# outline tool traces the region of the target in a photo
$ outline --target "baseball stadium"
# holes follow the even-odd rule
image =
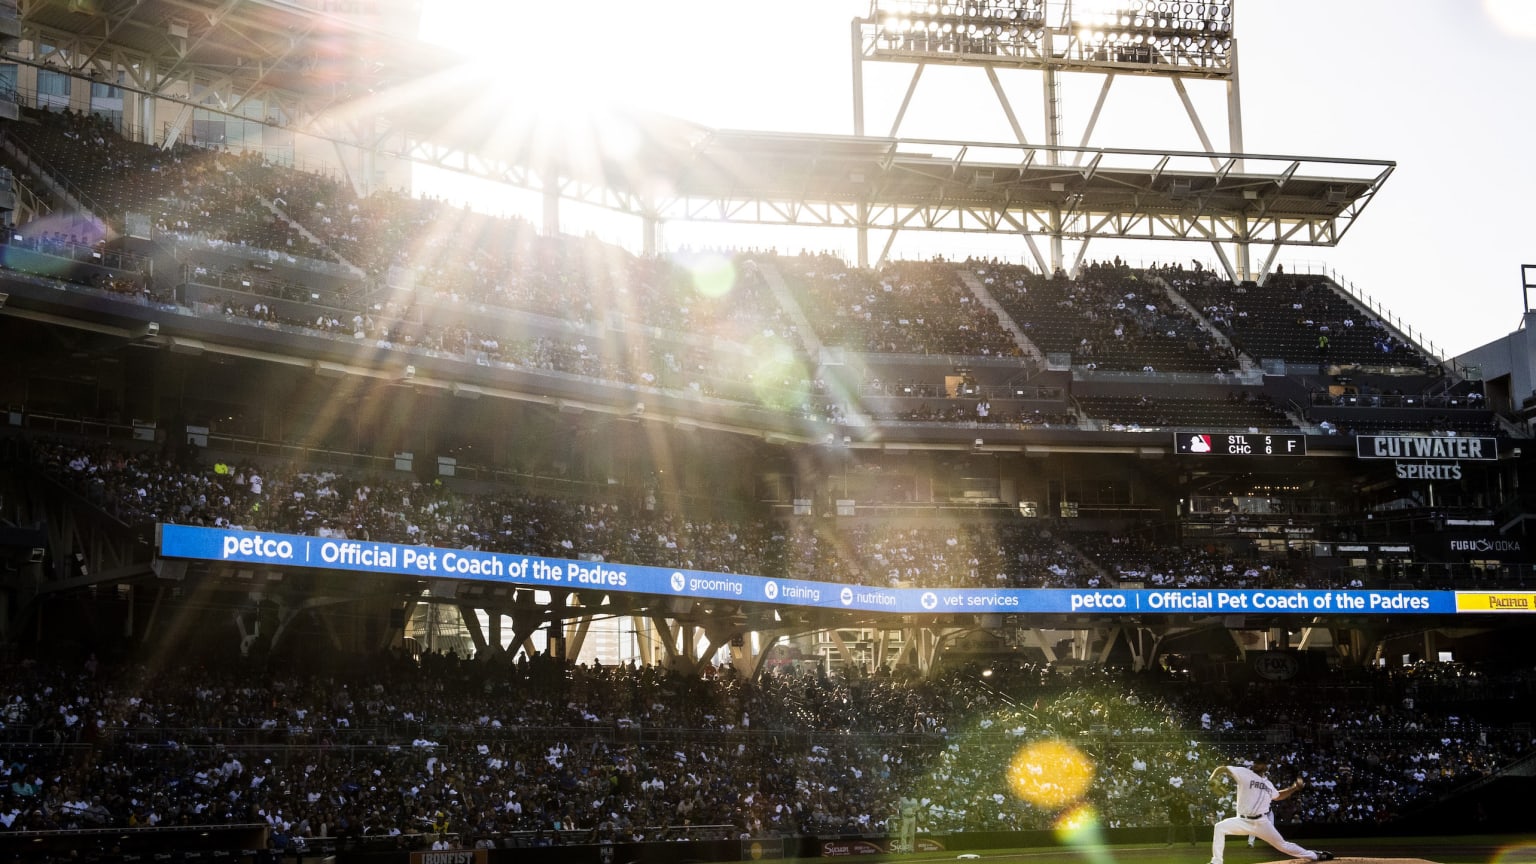
[[[1244,143],[1244,119],[1290,110],[1241,96],[1237,0],[863,0],[776,49],[784,62],[752,80],[790,89],[796,60],[835,63],[839,129],[789,132],[748,95],[716,104],[760,123],[717,122],[640,103],[644,69],[601,62],[608,40],[633,40],[670,63],[663,30],[753,42],[778,40],[782,19],[742,33],[733,3],[594,4],[579,25],[544,26],[524,0],[461,6],[430,0],[0,0],[0,862],[672,863],[841,858],[1046,864],[1256,864],[1291,860],[1511,864],[1536,860],[1536,652],[1532,648],[1536,378],[1525,322],[1451,354],[1394,305],[1448,284],[1358,286],[1320,262],[1394,214],[1392,154],[1287,153]],[[555,54],[581,57],[614,99],[599,100],[548,69]],[[699,95],[739,86],[693,69]],[[1471,190],[1472,174],[1447,167],[1443,184]],[[1255,47],[1248,65],[1296,62]]]

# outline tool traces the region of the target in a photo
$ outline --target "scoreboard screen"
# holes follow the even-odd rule
[[[1175,451],[1180,454],[1240,456],[1306,456],[1306,439],[1304,434],[1214,433],[1192,433],[1180,432],[1175,434]]]

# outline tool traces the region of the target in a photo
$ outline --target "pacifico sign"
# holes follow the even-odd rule
[[[1530,613],[1536,610],[1536,593],[1526,592],[1456,592],[1457,612],[1497,612]]]

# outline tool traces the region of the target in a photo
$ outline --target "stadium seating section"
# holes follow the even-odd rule
[[[1284,819],[1309,822],[1392,822],[1423,801],[1526,756],[1532,742],[1508,695],[1531,696],[1532,676],[1472,672],[1450,664],[1323,675],[1326,699],[1273,683],[1263,696],[1170,666],[1143,675],[1063,664],[950,669],[930,679],[781,669],[750,682],[725,669],[687,678],[650,668],[574,666],[547,656],[467,660],[397,654],[321,671],[222,657],[153,667],[106,659],[0,662],[0,815],[5,832],[267,822],[284,844],[452,836],[461,846],[886,832],[903,795],[921,800],[927,831],[1048,829],[1057,813],[999,793],[1019,745],[1048,735],[1082,743],[1100,762],[1088,797],[1107,827],[1161,826],[1169,799],[1214,809],[1203,778],[1254,742],[1266,742],[1287,775],[1315,777],[1313,793],[1285,803]],[[1108,431],[1255,429],[1323,434],[1411,430],[1487,436],[1498,427],[1476,384],[1450,379],[1412,343],[1325,278],[1291,274],[1239,286],[1208,270],[1093,262],[1071,277],[993,261],[892,262],[864,271],[830,255],[745,252],[634,256],[589,238],[542,236],[528,223],[390,191],[360,198],[345,181],[242,155],[183,146],[163,150],[126,142],[90,116],[29,110],[3,130],[17,169],[77,200],[110,233],[18,228],[5,267],[58,276],[117,302],[170,304],[191,314],[488,366],[552,373],[841,423],[856,415],[888,423]],[[858,518],[794,515],[750,502],[637,503],[634,489],[554,495],[508,482],[432,483],[313,460],[266,460],[72,436],[26,436],[6,442],[40,477],[129,529],[162,522],[344,537],[894,587],[1344,588],[1384,584],[1385,573],[1315,571],[1304,558],[1199,548],[1153,532],[1130,536],[990,507],[940,519],[895,510]],[[104,240],[141,216],[182,268],[173,278]],[[1313,392],[1272,399],[1251,374],[1275,362],[1316,369]],[[858,387],[833,387],[818,371],[827,352],[851,359]],[[1117,390],[1042,383],[1041,371],[1066,365],[1088,382],[1131,382]],[[1361,383],[1377,370],[1408,371],[1409,392],[1386,392]]]

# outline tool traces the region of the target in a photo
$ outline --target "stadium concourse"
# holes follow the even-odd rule
[[[58,72],[45,63],[0,128],[14,215],[0,252],[0,856],[27,861],[347,859],[583,861],[831,855],[903,844],[905,811],[926,848],[956,852],[1055,843],[1056,828],[1085,825],[1107,839],[1162,842],[1187,821],[1201,833],[1232,805],[1204,787],[1212,768],[1268,752],[1277,783],[1307,780],[1278,810],[1288,838],[1388,831],[1490,832],[1526,828],[1536,658],[1525,625],[1536,601],[1525,489],[1532,481],[1527,397],[1425,350],[1401,324],[1323,275],[1273,272],[1250,280],[1184,257],[1138,267],[1116,258],[1061,269],[988,258],[851,264],[833,253],[756,248],[643,255],[398,190],[360,194],[352,181],[173,135],[124,136],[118,120],[41,90]],[[243,61],[261,33],[234,3],[240,64],[303,80],[315,70]],[[1384,175],[1313,189],[1329,208],[1369,197]],[[80,10],[37,2],[26,25],[50,39]],[[970,192],[986,184],[960,156],[944,169]],[[187,57],[226,49],[216,17]],[[1289,197],[1318,184],[1292,169],[1271,185]],[[1229,55],[1201,44],[1205,73]],[[1081,177],[1121,186],[1110,165]],[[764,143],[722,134],[720,147]]]

